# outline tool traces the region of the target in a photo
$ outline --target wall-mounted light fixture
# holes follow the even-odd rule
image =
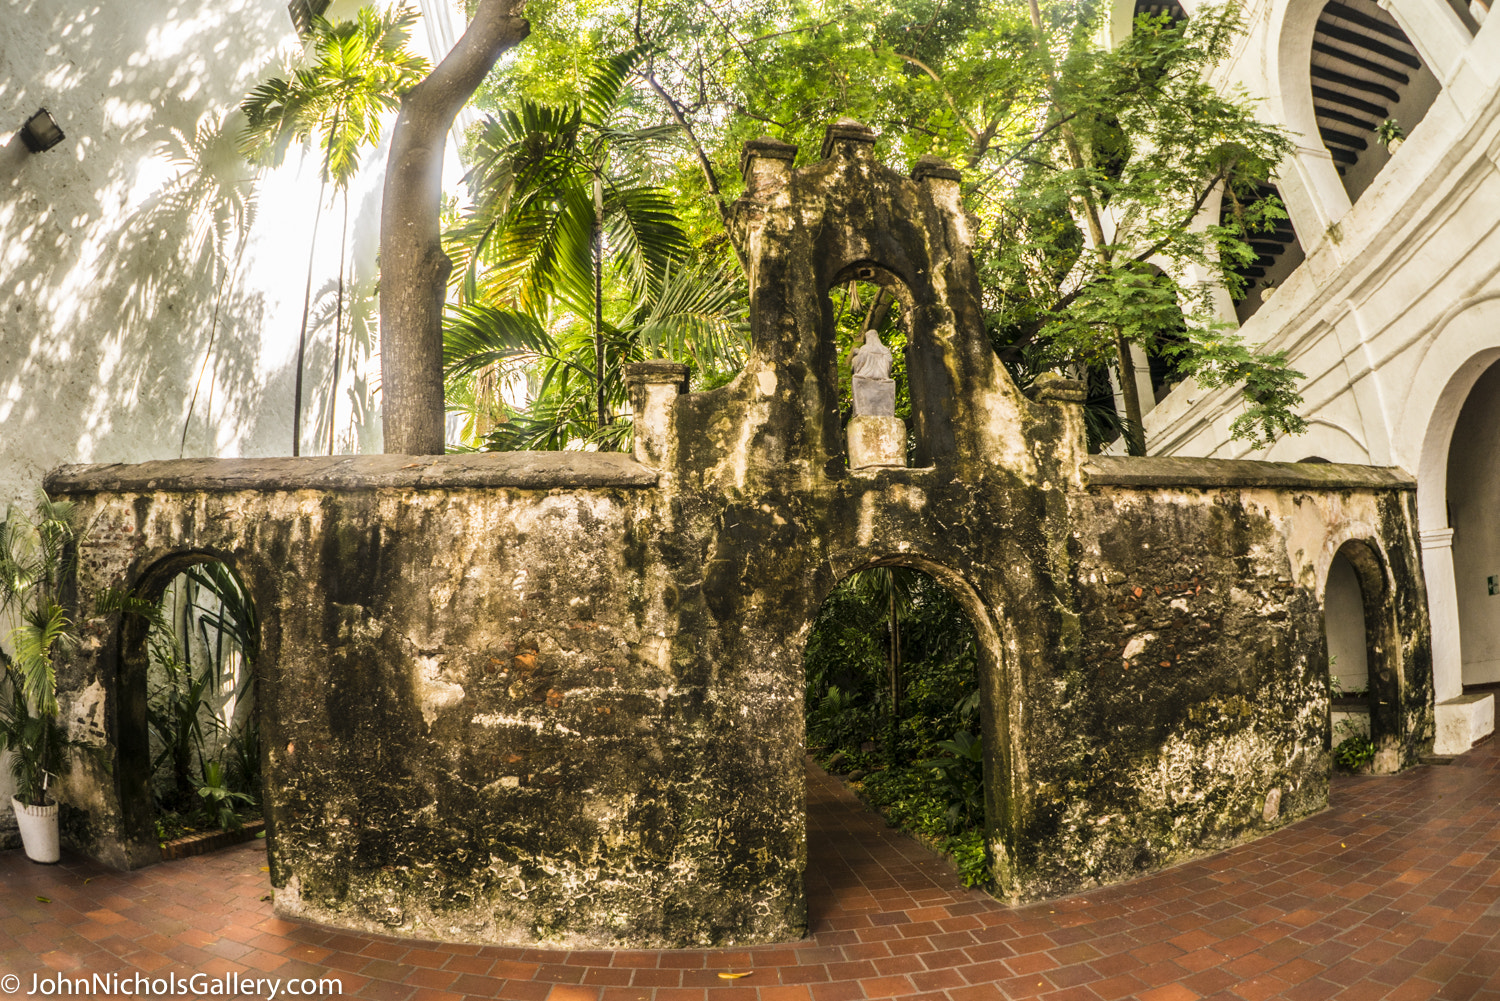
[[[26,121],[19,132],[26,147],[33,153],[39,153],[48,150],[62,141],[65,137],[62,130],[46,109],[42,108]]]

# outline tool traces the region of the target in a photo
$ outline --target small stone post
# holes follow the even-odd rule
[[[664,360],[652,360],[625,365],[626,382],[629,388],[634,424],[634,457],[642,464],[656,468],[661,466],[667,457],[670,442],[672,406],[676,397],[686,391],[689,370],[685,364]]]
[[[741,159],[741,171],[747,193],[753,194],[764,189],[775,189],[783,186],[789,176],[797,151],[796,147],[769,136],[764,136],[744,143]]]

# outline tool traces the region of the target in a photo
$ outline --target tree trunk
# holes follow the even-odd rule
[[[1130,343],[1121,335],[1116,334],[1116,349],[1118,361],[1120,385],[1126,412],[1124,434],[1129,455],[1142,456],[1146,455],[1144,437],[1143,416],[1136,377],[1136,372]]]
[[[347,186],[344,190],[344,208],[342,224],[335,327],[335,347],[332,370],[332,384],[329,396],[329,438],[328,453],[331,457],[334,453],[337,403],[341,360],[341,338],[345,285],[345,258],[348,236],[348,216],[349,202]]]
[[[594,309],[593,324],[595,359],[597,426],[600,430],[606,425],[608,418],[606,409],[604,347],[602,324],[603,305],[602,300],[603,212],[603,179],[601,173],[595,172],[593,179],[594,219],[591,244]]]
[[[481,0],[468,29],[439,65],[404,96],[392,137],[382,203],[381,228],[380,330],[384,449],[387,454],[440,454],[445,450],[442,354],[442,315],[446,282],[453,265],[441,248],[439,221],[444,146],[454,119],[502,53],[525,39],[530,27],[520,15],[526,0]]]
[[[310,244],[306,280],[304,306],[299,333],[294,389],[294,404],[292,422],[292,456],[300,456],[300,438],[306,339],[310,315],[311,291],[316,243],[322,209],[322,200],[327,184],[326,177],[320,184],[318,198]]]

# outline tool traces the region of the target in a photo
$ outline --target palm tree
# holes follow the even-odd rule
[[[312,291],[312,272],[318,225],[328,184],[346,201],[340,251],[338,313],[335,323],[334,385],[337,389],[348,217],[348,185],[358,171],[362,147],[380,142],[382,115],[399,109],[401,94],[421,80],[428,68],[426,61],[405,49],[418,14],[404,5],[382,13],[371,7],[361,7],[353,21],[332,22],[315,17],[310,31],[315,61],[288,79],[274,78],[258,85],[240,106],[248,117],[241,148],[252,162],[277,166],[291,143],[316,143],[323,150],[318,205],[311,241],[303,313],[298,345],[293,422],[293,455],[299,455],[303,373]],[[331,418],[329,452],[333,450]]]
[[[487,119],[473,146],[475,165],[468,177],[473,205],[449,236],[450,254],[459,263],[460,301],[542,317],[559,307],[572,315],[590,317],[594,424],[601,431],[610,423],[608,375],[612,335],[605,318],[606,251],[638,300],[660,287],[671,263],[684,258],[690,249],[668,195],[648,182],[650,152],[677,133],[675,125],[628,129],[615,125],[625,107],[626,81],[643,52],[638,47],[601,61],[586,85],[583,99],[555,107],[523,99],[518,108]],[[565,383],[570,365],[560,370]]]
[[[494,450],[559,449],[584,440],[603,448],[623,448],[632,427],[627,423],[598,421],[599,399],[607,409],[623,405],[626,395],[624,364],[648,357],[668,357],[689,363],[705,382],[721,381],[744,364],[748,353],[748,298],[742,275],[732,263],[710,262],[692,266],[669,265],[660,277],[649,282],[644,298],[612,323],[595,315],[586,326],[564,310],[548,324],[525,312],[476,302],[450,306],[444,329],[445,374],[450,407],[467,413],[464,440]],[[530,402],[524,407],[507,406],[499,391],[514,376],[528,379]]]

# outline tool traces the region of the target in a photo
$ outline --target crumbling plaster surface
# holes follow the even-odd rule
[[[264,652],[257,679],[266,738],[272,872],[279,912],[337,925],[439,939],[653,947],[794,939],[806,929],[802,647],[824,596],[850,571],[882,563],[918,566],[951,587],[974,623],[980,647],[988,820],[998,893],[1027,900],[1128,877],[1285,823],[1326,804],[1330,754],[1320,580],[1340,536],[1366,538],[1391,580],[1380,606],[1396,708],[1378,722],[1392,767],[1409,764],[1432,739],[1425,614],[1412,537],[1411,482],[1386,470],[1192,460],[1087,459],[1076,383],[1042,382],[1034,402],[1017,391],[987,345],[953,171],[929,160],[903,178],[876,161],[870,131],[847,121],[831,125],[822,161],[792,171],[789,148],[768,139],[747,145],[748,190],[734,217],[750,255],[754,352],[734,384],[651,409],[664,424],[638,428],[638,459],[582,453],[172,463],[60,469],[49,485],[77,500],[93,530],[84,551],[79,601],[108,584],[148,588],[186,551],[220,557],[238,568],[262,612]],[[917,468],[848,470],[826,289],[857,276],[895,289],[907,322]],[[145,860],[150,815],[130,786],[137,675],[118,622],[89,620],[92,644],[63,675],[68,693],[103,686],[117,778],[80,770],[66,824],[74,844],[123,865]],[[83,787],[108,790],[105,808],[87,802]]]

